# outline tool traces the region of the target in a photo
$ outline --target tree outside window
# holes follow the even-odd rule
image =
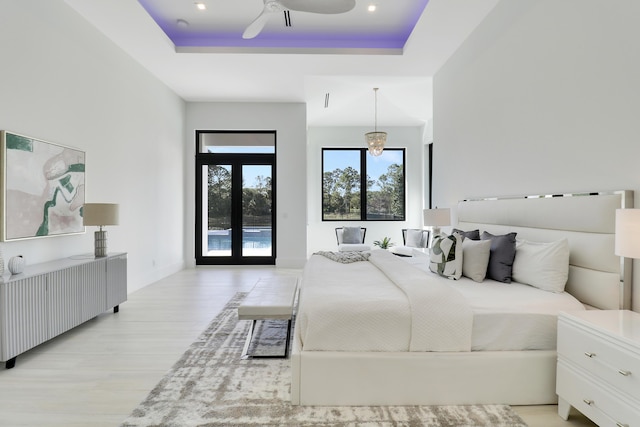
[[[369,155],[366,149],[323,148],[322,208],[322,219],[326,221],[337,220],[348,220],[403,221],[405,217],[405,178],[404,167],[405,149],[385,149],[382,155],[377,157]]]

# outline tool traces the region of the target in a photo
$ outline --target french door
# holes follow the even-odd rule
[[[205,135],[199,134],[199,151],[196,157],[196,265],[219,264],[236,264],[254,265],[275,264],[275,152],[253,152],[265,150],[255,148],[255,133],[239,132],[216,132],[213,136],[210,131]],[[211,148],[211,141],[215,140],[218,144],[228,144],[230,139],[234,141],[241,141],[247,136],[246,145],[232,145],[233,149],[221,149],[221,145]],[[275,133],[268,131],[267,136],[273,139],[275,149]]]

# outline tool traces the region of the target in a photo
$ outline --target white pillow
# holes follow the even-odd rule
[[[462,275],[471,279],[477,282],[482,282],[485,278],[490,256],[491,240],[472,240],[468,238],[465,238],[462,244],[463,254]]]
[[[568,278],[569,266],[569,247],[568,240],[564,239],[554,242],[545,243],[541,242],[534,242],[518,239],[516,242],[516,254],[513,265],[512,277],[514,281],[521,283],[530,285],[543,290],[559,293],[563,292]]]
[[[422,230],[408,229],[406,232],[406,246],[420,248],[427,246],[423,242],[423,238],[424,234]]]
[[[462,250],[462,236],[458,233],[449,236],[444,233],[435,238],[429,252],[430,257],[429,270],[433,272],[450,279],[456,280],[460,278],[462,274],[463,255]]]

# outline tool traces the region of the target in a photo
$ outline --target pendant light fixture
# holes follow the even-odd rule
[[[374,92],[375,99],[374,122],[374,131],[365,134],[365,139],[367,143],[369,153],[374,156],[378,156],[382,154],[386,142],[387,136],[387,132],[377,132],[377,92],[379,88],[373,88]]]

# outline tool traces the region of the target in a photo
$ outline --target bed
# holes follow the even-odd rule
[[[304,268],[291,357],[292,375],[292,403],[303,405],[413,405],[501,403],[519,405],[556,403],[555,385],[557,312],[574,310],[630,308],[631,261],[614,255],[615,209],[632,207],[633,195],[631,191],[610,192],[464,200],[458,203],[456,228],[463,231],[478,230],[496,235],[515,233],[519,241],[535,243],[566,241],[569,255],[568,276],[564,290],[553,292],[517,282],[503,283],[487,279],[479,283],[466,277],[453,281],[430,272],[427,261],[418,257],[408,259],[394,256],[385,251],[372,251],[368,261],[342,264],[320,255],[313,255]]]

